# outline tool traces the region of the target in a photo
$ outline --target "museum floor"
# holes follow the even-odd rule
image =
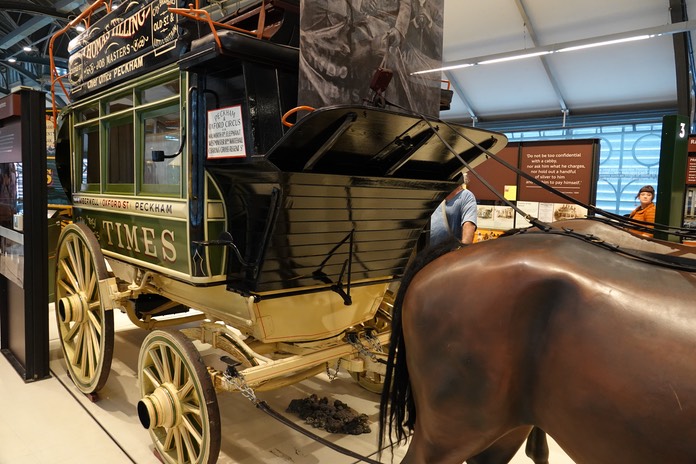
[[[125,316],[117,312],[113,365],[109,380],[100,393],[100,401],[92,403],[74,387],[66,373],[51,314],[51,378],[33,383],[24,383],[4,357],[0,355],[0,464],[157,464],[149,436],[139,423],[134,406],[138,399],[136,377],[138,349],[147,332],[134,327]],[[258,463],[341,464],[356,463],[354,459],[344,456],[309,439],[266,416],[240,395],[224,393],[218,396],[222,422],[222,445],[218,463],[254,464]],[[276,409],[283,412],[292,399],[305,397],[312,393],[343,401],[361,413],[367,413],[374,425],[377,417],[378,396],[359,387],[347,374],[329,383],[327,375],[320,375],[295,385],[258,395]],[[359,436],[343,436],[320,433],[329,440],[374,459],[376,426],[372,426],[372,433]],[[551,441],[551,464],[570,464],[574,463]],[[531,463],[521,450],[513,460],[513,464]],[[397,463],[405,450],[400,449],[395,454]],[[389,455],[385,455],[382,462],[390,462]]]

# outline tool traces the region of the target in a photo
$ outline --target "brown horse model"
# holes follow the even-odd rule
[[[381,408],[381,442],[386,435],[401,442],[414,432],[403,463],[504,463],[512,457],[535,425],[548,432],[577,463],[685,463],[696,464],[696,275],[647,263],[566,235],[550,233],[525,233],[477,244],[444,254],[429,262],[420,257],[410,275],[405,277],[395,303],[391,349]]]

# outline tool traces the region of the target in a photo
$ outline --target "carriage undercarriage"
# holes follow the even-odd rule
[[[385,368],[383,347],[389,339],[391,301],[383,283],[367,287],[366,297],[374,300],[370,318],[360,317],[360,322],[345,328],[332,326],[332,335],[318,340],[288,341],[258,340],[252,335],[258,321],[232,317],[213,308],[191,312],[186,306],[167,298],[187,290],[199,304],[206,301],[205,292],[211,292],[214,299],[224,293],[251,301],[253,297],[244,298],[228,292],[221,286],[200,288],[191,293],[190,285],[182,282],[174,283],[160,275],[154,274],[116,260],[104,258],[91,231],[82,225],[72,224],[65,229],[58,246],[57,275],[57,318],[62,345],[71,378],[83,393],[94,396],[104,384],[110,371],[114,337],[113,311],[123,310],[134,325],[151,331],[141,346],[138,367],[141,398],[137,406],[138,416],[143,426],[148,429],[159,454],[167,462],[214,462],[220,447],[220,424],[216,395],[223,392],[241,392],[247,397],[254,397],[254,391],[267,391],[296,383],[330,369],[344,368],[366,389],[376,392],[380,390]],[[192,341],[197,341],[218,351],[226,369],[222,370],[204,364]],[[137,304],[140,296],[158,296],[154,307],[144,310]],[[137,280],[127,281],[118,276],[138,276]]]

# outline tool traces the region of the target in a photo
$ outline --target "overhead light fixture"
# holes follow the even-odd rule
[[[613,40],[599,42],[580,45],[563,48],[556,50],[558,52],[565,52],[591,48],[602,46],[611,45],[642,40],[648,39],[657,36],[656,34],[649,35],[645,34],[647,35],[643,35]]]
[[[14,63],[18,61],[17,60],[15,57],[11,57],[6,60],[10,63]]]
[[[84,32],[85,30],[85,29],[84,25],[80,24],[78,24],[75,28],[76,31],[79,32]]]
[[[565,52],[642,40],[685,32],[696,29],[696,20],[688,20],[682,22],[618,33],[543,46],[470,58],[461,60],[457,60],[443,63],[442,67],[414,72],[411,74],[419,74],[448,71],[479,65],[503,62],[551,54],[558,52]]]
[[[24,46],[23,49],[25,52],[29,52],[33,51],[32,47],[30,46]]]
[[[481,61],[476,64],[480,64],[479,65],[496,63],[517,60],[546,55],[554,52],[552,51],[541,51],[537,52],[517,55],[513,55],[499,58]]]
[[[542,51],[539,51],[530,53],[518,54],[507,54],[498,58],[494,58],[475,62],[471,62],[471,60],[467,60],[469,62],[447,66],[440,68],[418,71],[411,73],[411,75],[415,75],[434,72],[441,72],[464,68],[473,66],[496,63],[517,60],[546,55],[554,52],[546,49]]]
[[[464,68],[468,67],[473,66],[476,64],[474,63],[464,63],[466,64],[453,65],[435,69],[433,69],[418,71],[411,73],[411,75],[415,75],[434,72],[437,71],[442,71],[442,72],[451,70]]]

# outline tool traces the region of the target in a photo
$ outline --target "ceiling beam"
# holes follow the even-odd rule
[[[568,112],[568,108],[563,95],[561,91],[554,73],[551,70],[548,64],[546,57],[542,55],[539,58],[558,100],[561,111],[565,116]],[[523,4],[523,0],[515,0],[515,3],[522,18],[531,40],[534,47],[538,47],[538,40],[534,28]]]
[[[32,87],[45,92],[49,95],[50,93],[50,84],[42,84],[40,81],[41,77],[15,64],[3,62],[1,65],[9,69],[10,68],[17,72],[21,76],[28,80],[28,84]],[[56,97],[57,104],[60,106],[64,106],[66,102],[64,98],[57,94]],[[11,90],[0,88],[0,93],[9,94]],[[6,85],[10,85],[9,81]],[[24,82],[20,83],[24,85]]]
[[[0,10],[11,11],[34,14],[38,14],[52,17],[56,19],[63,19],[67,20],[70,12],[60,11],[53,7],[46,7],[30,3],[25,0],[21,1],[14,1],[2,0],[0,3]]]
[[[11,63],[4,62],[2,63],[5,67],[10,68],[16,71],[17,73],[26,78],[34,85],[38,87],[43,87],[39,81],[40,77],[21,66]]]
[[[50,66],[50,58],[43,56],[37,56],[24,53],[21,53],[14,56],[17,63],[29,63],[33,64],[46,66]],[[67,69],[68,67],[68,60],[64,58],[58,57],[54,57],[54,61],[57,67]]]
[[[0,39],[0,49],[5,50],[23,40],[55,20],[53,17],[43,16],[36,16],[22,24],[14,30]],[[84,3],[84,0],[59,0],[54,5],[57,10],[66,11],[68,12],[74,10]]]
[[[444,74],[450,83],[456,93],[462,102],[466,110],[469,114],[472,121],[472,125],[475,126],[478,121],[478,118],[475,113],[471,104],[468,100],[462,86],[459,83],[455,77],[452,72],[444,72]]]

